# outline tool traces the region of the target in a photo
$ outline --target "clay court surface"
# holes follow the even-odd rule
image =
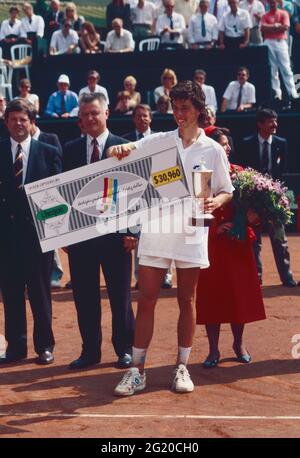
[[[68,371],[68,363],[80,354],[81,344],[71,292],[65,289],[53,291],[54,309],[54,330],[56,338],[55,363],[46,367],[37,366],[33,362],[34,354],[32,346],[32,320],[29,312],[29,359],[15,365],[0,368],[1,397],[0,418],[0,437],[112,437],[182,437],[300,437],[300,359],[293,359],[291,352],[294,345],[291,341],[293,336],[300,333],[300,288],[281,288],[270,247],[269,240],[265,238],[263,250],[264,276],[263,292],[268,319],[264,321],[248,325],[245,334],[246,344],[254,360],[247,366],[234,361],[229,326],[224,324],[221,336],[221,363],[217,369],[204,370],[199,363],[207,356],[207,343],[204,327],[198,327],[189,367],[195,386],[194,393],[180,395],[172,393],[169,388],[176,354],[176,323],[177,317],[176,288],[162,292],[157,308],[155,333],[148,359],[148,385],[146,390],[131,398],[116,398],[111,394],[123,371],[114,368],[115,357],[110,340],[110,310],[103,281],[101,281],[103,296],[103,356],[101,365],[90,369],[76,372]],[[300,237],[292,234],[289,239],[293,271],[296,279],[300,281]],[[65,270],[63,285],[69,279],[66,258],[63,253]],[[3,332],[3,309],[0,303],[0,333]],[[133,292],[134,307],[136,307],[136,292]]]

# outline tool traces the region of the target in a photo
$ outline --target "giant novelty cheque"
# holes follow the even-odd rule
[[[115,158],[111,158],[88,165],[54,176],[25,185],[25,189],[42,250],[44,252],[90,239],[112,232],[125,230],[138,222],[142,222],[142,217],[151,215],[151,208],[166,205],[173,205],[180,200],[190,196],[187,181],[175,141],[168,138],[151,144],[151,151],[146,148],[133,150],[129,156],[120,161]]]

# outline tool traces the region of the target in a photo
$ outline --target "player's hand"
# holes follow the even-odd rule
[[[217,235],[221,235],[221,234],[229,232],[232,229],[233,225],[231,222],[227,222],[222,224],[217,227],[216,232]]]
[[[128,143],[130,144],[125,144],[117,145],[110,147],[107,152],[107,156],[110,157],[115,157],[119,160],[121,160],[125,157],[127,157],[131,152],[133,148],[134,150],[133,144]]]
[[[130,251],[135,249],[137,245],[138,240],[137,239],[137,238],[129,236],[125,236],[123,241],[125,250],[126,252],[130,252]]]
[[[210,214],[214,212],[219,206],[219,205],[215,198],[211,197],[204,199],[204,213],[208,213]]]

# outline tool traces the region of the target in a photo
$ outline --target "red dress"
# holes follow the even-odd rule
[[[224,207],[219,209],[214,212],[215,219],[214,223],[210,228],[208,243],[208,249],[210,264],[209,268],[200,270],[196,300],[197,324],[213,324],[226,323],[241,324],[261,320],[266,318],[259,280],[252,245],[253,241],[252,232],[249,227],[246,240],[240,241],[232,239],[225,233],[218,235],[215,231],[220,224],[232,221],[234,214],[233,205],[230,203]]]

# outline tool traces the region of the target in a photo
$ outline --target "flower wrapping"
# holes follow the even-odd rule
[[[229,233],[230,237],[240,240],[244,240],[247,236],[247,226],[252,226],[263,225],[271,223],[278,233],[278,238],[280,238],[280,227],[290,223],[293,214],[291,210],[291,206],[293,199],[293,194],[281,181],[272,179],[269,175],[260,173],[252,169],[248,168],[243,170],[233,169],[231,175],[232,183],[235,189],[232,202],[235,209],[235,217],[233,221],[233,226]],[[257,222],[249,221],[248,214],[252,215],[251,220],[256,212],[258,218]]]

